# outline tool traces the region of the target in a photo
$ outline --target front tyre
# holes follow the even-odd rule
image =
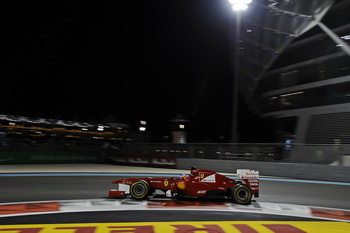
[[[233,200],[239,204],[246,205],[250,204],[251,203],[252,193],[251,189],[248,186],[244,185],[237,185],[233,190]]]
[[[131,184],[130,189],[130,193],[132,197],[132,198],[140,200],[147,198],[148,195],[150,191],[150,187],[149,187],[148,183],[142,180],[138,180]]]

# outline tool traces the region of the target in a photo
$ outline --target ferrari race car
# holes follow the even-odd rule
[[[109,197],[115,197],[124,198],[130,194],[132,198],[140,200],[155,196],[164,196],[172,198],[221,198],[230,199],[234,202],[240,204],[250,204],[252,196],[259,197],[259,172],[252,170],[245,170],[241,169],[237,170],[237,175],[239,179],[235,180],[209,170],[202,170],[192,167],[189,175],[181,175],[180,177],[154,178],[127,178],[113,181],[113,183],[118,185],[117,189],[111,189],[109,192]]]

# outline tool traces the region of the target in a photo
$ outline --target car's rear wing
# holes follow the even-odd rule
[[[237,176],[241,179],[259,179],[259,171],[252,170],[246,169],[238,169],[237,172]]]
[[[259,197],[259,171],[244,169],[238,169],[237,171],[237,175],[246,185],[250,187],[255,197]]]

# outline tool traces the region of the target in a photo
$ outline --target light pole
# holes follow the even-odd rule
[[[252,0],[229,0],[229,1],[232,5],[233,10],[237,11],[236,12],[235,41],[235,55],[234,64],[235,64],[233,88],[233,100],[232,121],[231,142],[233,143],[237,143],[238,141],[238,131],[237,127],[238,117],[238,100],[239,94],[238,96],[239,88],[239,67],[240,45],[240,36],[241,16],[241,12],[242,10],[246,10],[248,8],[248,4],[252,2]]]

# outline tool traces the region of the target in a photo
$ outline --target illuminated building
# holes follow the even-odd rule
[[[312,0],[271,0],[267,1],[255,0],[250,6],[249,13],[245,14],[242,20],[240,48],[240,92],[252,110],[263,118],[276,122],[276,140],[280,140],[285,135],[295,135],[294,143],[321,144],[350,143],[350,23],[350,1]],[[280,131],[280,137],[277,136]]]

